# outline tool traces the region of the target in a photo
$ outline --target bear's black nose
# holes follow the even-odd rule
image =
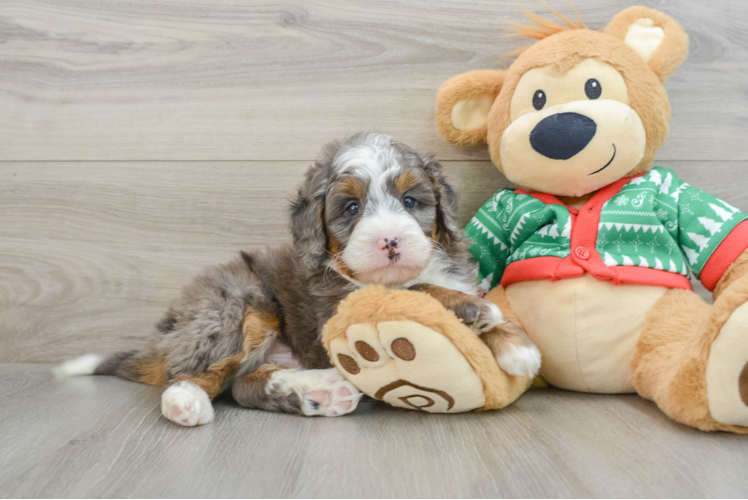
[[[596,132],[596,123],[590,118],[572,111],[548,116],[537,124],[530,134],[530,142],[535,151],[549,158],[557,160],[567,160],[580,152],[589,144]]]

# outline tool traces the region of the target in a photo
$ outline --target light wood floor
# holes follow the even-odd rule
[[[748,442],[727,434],[706,434],[675,424],[639,396],[595,396],[552,390],[533,390],[502,412],[436,415],[394,409],[376,401],[365,402],[354,414],[341,418],[308,418],[243,409],[230,401],[217,402],[216,420],[210,425],[185,429],[162,418],[159,411],[160,389],[108,377],[84,377],[62,381],[54,380],[40,365],[0,365],[0,494],[4,497],[343,497],[745,497],[748,492]]]
[[[178,290],[201,268],[230,259],[238,250],[264,247],[286,239],[286,203],[303,173],[325,141],[364,129],[387,133],[423,151],[434,152],[461,187],[461,224],[506,180],[493,167],[484,148],[455,148],[436,134],[433,112],[435,92],[446,78],[474,68],[506,68],[512,61],[501,56],[526,42],[502,37],[510,22],[523,22],[520,5],[542,13],[539,0],[285,0],[281,2],[220,0],[11,0],[0,2],[0,364],[0,443],[0,496],[747,496],[748,439],[733,436],[701,434],[671,423],[650,404],[634,396],[606,397],[549,391],[530,393],[506,411],[484,415],[438,416],[417,415],[370,403],[354,416],[328,421],[258,413],[221,402],[215,426],[181,430],[158,416],[158,389],[100,377],[51,382],[45,368],[21,363],[53,363],[87,352],[107,352],[139,347]],[[675,169],[684,180],[748,210],[748,3],[744,0],[641,0],[675,17],[691,35],[691,56],[666,84],[674,110],[670,136],[656,163]],[[631,0],[574,0],[586,24],[599,28]],[[551,0],[552,5],[569,14],[565,1]]]

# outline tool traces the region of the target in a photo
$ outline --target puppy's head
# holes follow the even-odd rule
[[[311,167],[292,207],[291,226],[295,246],[305,264],[314,270],[328,266],[363,284],[401,285],[415,278],[426,268],[436,247],[448,249],[462,240],[454,218],[458,204],[454,191],[444,178],[440,164],[385,135],[360,133],[343,141],[326,146],[320,159]]]

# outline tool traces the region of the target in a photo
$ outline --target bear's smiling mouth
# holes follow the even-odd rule
[[[608,167],[613,161],[615,158],[617,151],[615,144],[613,143],[612,145],[614,150],[613,154],[611,158],[603,167],[596,171],[589,174],[588,175],[588,176],[596,174],[602,171]]]

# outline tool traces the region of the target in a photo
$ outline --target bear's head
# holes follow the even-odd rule
[[[567,25],[550,22],[532,13],[527,13],[536,26],[518,26],[519,35],[540,40],[523,50],[507,71],[477,70],[453,77],[444,84],[437,94],[436,120],[440,134],[452,144],[471,145],[487,142],[492,160],[508,179],[524,189],[568,197],[585,196],[619,179],[647,171],[668,134],[671,109],[663,84],[685,59],[688,52],[688,36],[674,20],[658,11],[638,6],[621,11],[602,31],[591,31],[579,20],[577,25],[557,13]]]

